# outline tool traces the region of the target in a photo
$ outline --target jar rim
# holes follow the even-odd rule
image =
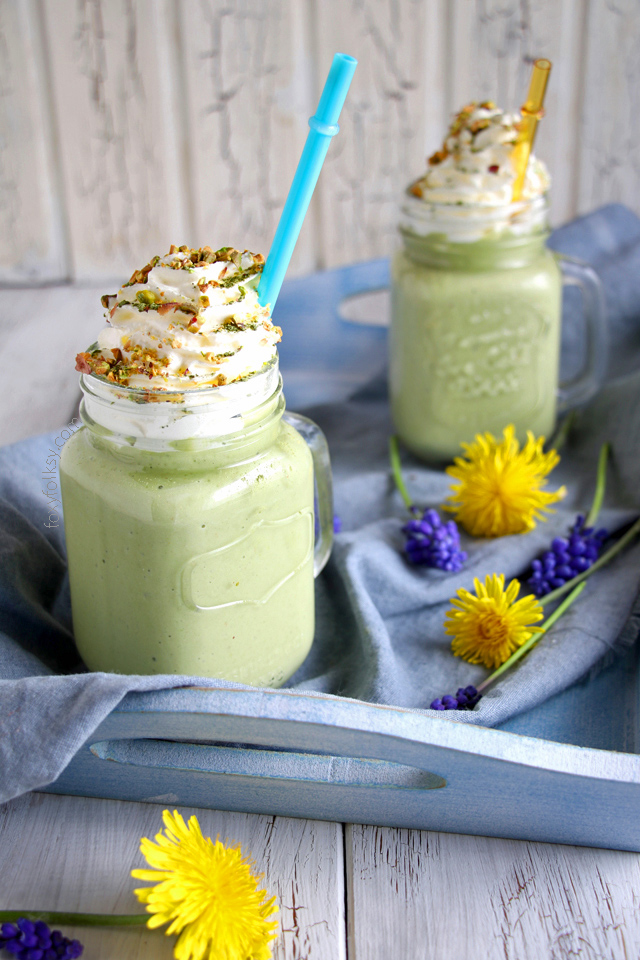
[[[242,430],[247,418],[271,401],[276,401],[282,391],[277,354],[263,369],[244,380],[222,386],[184,391],[150,391],[122,386],[91,374],[81,374],[80,381],[83,397],[81,416],[86,425],[115,436],[134,439],[136,446],[150,445],[153,449],[157,443],[208,439],[225,436]]]

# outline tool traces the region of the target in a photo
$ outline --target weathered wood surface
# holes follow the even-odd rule
[[[146,865],[138,850],[140,836],[153,837],[161,828],[161,806],[30,794],[0,807],[0,909],[23,908],[105,913],[135,913],[144,912],[131,891],[141,883],[130,878],[130,869]],[[252,856],[268,893],[276,896],[279,907],[279,932],[274,951],[274,960],[343,960],[345,939],[342,825],[331,823],[185,809],[179,809],[185,818],[196,812],[204,834],[238,843]],[[69,935],[77,936],[85,944],[85,955],[92,960],[169,960],[175,940],[145,929],[75,929]]]
[[[60,205],[61,199],[55,161],[54,130],[46,71],[46,50],[35,0],[0,0],[0,281],[27,282],[63,278],[68,272],[65,240]]]
[[[599,0],[590,4],[589,28],[585,56],[585,91],[582,105],[579,209],[585,210],[613,199],[621,199],[640,212],[640,129],[638,122],[640,107],[640,5],[634,0]]]
[[[100,295],[106,291],[104,286],[87,288],[63,285],[31,289],[8,289],[0,291],[0,363],[3,373],[3,388],[0,392],[0,446],[65,425],[71,417],[80,397],[77,374],[74,369],[74,356],[93,342],[104,323]]]
[[[638,910],[640,859],[637,854],[563,846],[353,825],[346,830],[348,953],[350,960],[386,960],[390,957],[409,960],[440,960],[445,957],[463,957],[467,960],[620,960],[640,955],[640,916]]]
[[[162,0],[43,0],[60,155],[64,184],[74,277],[123,276],[187,232],[184,211],[185,178],[178,173],[184,134],[177,126],[171,100],[176,95],[174,61],[177,54],[166,16],[171,5]]]
[[[492,99],[502,106],[517,109],[524,100],[530,77],[532,60],[546,56],[554,64],[545,105],[546,117],[539,127],[535,151],[547,164],[552,172],[552,219],[557,225],[576,214],[579,183],[578,159],[581,151],[577,142],[582,91],[584,79],[580,67],[584,60],[585,27],[588,6],[585,0],[536,0],[531,4],[522,0],[453,0],[450,7],[452,45],[449,64],[451,80],[448,108],[451,112],[472,99]],[[590,162],[590,156],[584,155],[585,164]],[[597,1],[592,7],[604,6]]]
[[[217,246],[228,244],[257,251],[268,251],[308,130],[307,120],[314,108],[314,63],[309,51],[307,16],[309,5],[289,0],[249,0],[243,3],[221,3],[216,0],[201,0],[199,4],[179,3],[182,60],[185,80],[184,95],[179,107],[184,123],[188,157],[187,170],[195,243]],[[313,207],[307,218],[294,255],[291,272],[312,272],[317,261],[315,218]]]
[[[341,824],[199,810],[180,809],[185,817],[195,811],[206,834],[240,842],[264,875],[263,886],[279,900],[279,925],[274,960],[440,960],[444,957],[463,957],[467,960],[620,960],[640,954],[640,858],[637,854],[355,825],[346,827],[344,850]],[[95,912],[139,912],[129,871],[143,862],[138,850],[140,836],[154,836],[161,827],[159,805],[30,794],[0,807],[0,909],[17,907]],[[80,937],[91,960],[170,960],[173,940],[145,929],[78,929],[66,931]]]
[[[542,54],[555,62],[537,151],[549,164],[553,175],[552,216],[556,224],[607,201],[623,201],[640,212],[640,138],[638,127],[640,8],[636,0],[327,0],[84,0],[0,0],[0,281],[122,277],[143,260],[174,242],[231,242],[267,251],[332,54],[341,48],[361,61],[341,120],[342,133],[333,143],[292,266],[292,274],[382,255],[394,244],[397,197],[403,185],[423,169],[425,156],[440,144],[449,114],[472,97],[491,97],[507,108],[517,108],[524,98],[532,59]]]
[[[322,265],[328,267],[383,255],[396,243],[397,208],[401,187],[423,170],[428,143],[441,140],[446,118],[444,110],[445,76],[442,69],[445,49],[445,5],[438,0],[426,3],[421,0],[366,2],[359,0],[326,0],[318,5],[319,62],[326,63],[332,50],[342,49],[358,57],[359,65],[340,121],[341,133],[326,161],[321,194],[321,233]]]
[[[274,0],[267,5],[258,0],[228,5],[204,0],[196,4],[161,0],[45,0],[52,75],[75,277],[82,278],[112,277],[130,273],[132,268],[175,242],[221,245],[232,243],[260,250],[267,249],[304,140],[306,119],[310,111],[312,74],[305,49],[303,6],[284,0]],[[315,264],[311,218],[292,267],[309,271]]]

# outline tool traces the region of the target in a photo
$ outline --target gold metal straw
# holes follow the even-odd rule
[[[548,59],[537,59],[534,63],[527,98],[521,109],[522,117],[520,133],[512,154],[516,176],[513,187],[512,200],[515,202],[521,198],[529,158],[535,137],[539,118],[544,116],[543,104],[547,85],[552,65]]]

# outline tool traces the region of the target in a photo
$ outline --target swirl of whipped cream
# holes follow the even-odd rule
[[[281,338],[281,330],[271,323],[269,308],[259,305],[256,286],[265,261],[261,255],[226,247],[215,251],[208,247],[197,249],[172,246],[167,256],[154,258],[140,270],[136,270],[115,296],[105,295],[102,300],[108,325],[99,334],[96,347],[77,356],[76,369],[102,377],[119,384],[148,391],[181,391],[228,384],[245,378],[263,369],[276,353],[276,344]]]
[[[470,205],[496,207],[511,204],[516,173],[512,161],[513,149],[518,136],[521,117],[519,113],[509,114],[503,112],[491,100],[480,103],[473,102],[467,105],[455,116],[441,150],[436,151],[429,159],[427,173],[409,186],[409,192],[429,203]],[[522,193],[522,200],[528,200],[544,195],[550,187],[550,176],[544,163],[530,155]]]

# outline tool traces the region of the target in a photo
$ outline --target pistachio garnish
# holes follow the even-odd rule
[[[140,302],[146,304],[154,304],[160,302],[161,298],[159,294],[153,291],[147,289],[137,292],[136,299]]]
[[[210,246],[195,248],[172,245],[168,255],[153,258],[139,270],[135,270],[124,287],[138,285],[138,290],[129,292],[122,289],[113,296],[105,295],[101,300],[113,329],[100,338],[101,348],[77,356],[78,370],[89,372],[123,386],[140,386],[141,378],[153,380],[153,390],[161,392],[187,380],[195,387],[231,382],[252,375],[249,358],[244,364],[233,360],[247,344],[256,345],[271,357],[282,332],[271,324],[268,309],[259,304],[256,292],[257,281],[266,259],[260,254],[228,246],[215,250]],[[167,271],[183,271],[173,282]],[[219,369],[222,364],[226,369],[224,375]],[[252,350],[242,356],[253,356]]]

